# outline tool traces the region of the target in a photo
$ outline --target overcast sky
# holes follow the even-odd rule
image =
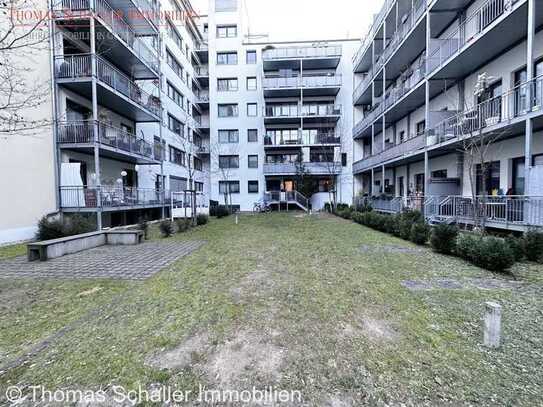
[[[269,34],[269,41],[328,39],[347,38],[361,38],[366,34],[375,13],[379,11],[384,0],[244,0],[249,18],[251,31],[252,34]],[[191,2],[198,12],[207,14],[207,5],[209,0],[192,0]]]

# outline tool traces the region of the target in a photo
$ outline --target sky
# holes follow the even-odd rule
[[[383,4],[383,0],[243,0],[246,6],[250,24],[251,34],[269,34],[268,41],[293,41],[326,39],[363,38],[367,33],[375,13],[377,13]],[[207,5],[209,0],[190,0],[197,11],[203,14],[207,14]]]

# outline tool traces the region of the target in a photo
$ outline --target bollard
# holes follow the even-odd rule
[[[236,212],[235,219],[235,224],[238,225],[238,215]]]
[[[484,328],[484,345],[491,348],[497,348],[500,346],[501,328],[501,312],[502,308],[500,304],[493,302],[486,302],[485,305]]]

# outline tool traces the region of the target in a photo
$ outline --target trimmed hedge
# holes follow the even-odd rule
[[[491,236],[482,236],[462,234],[458,237],[457,244],[457,248],[456,252],[458,256],[472,263],[477,266],[491,271],[502,272],[506,271],[515,264],[515,256],[513,251],[504,239]]]
[[[424,245],[428,242],[430,235],[430,227],[427,223],[423,222],[417,222],[412,225],[411,229],[410,240],[414,243],[418,245]]]
[[[449,255],[453,254],[456,248],[456,242],[459,232],[458,226],[447,225],[443,224],[442,225],[438,225],[433,228],[430,239],[430,243],[433,250],[438,253]]]
[[[162,221],[159,226],[160,231],[163,237],[166,238],[172,236],[174,232],[174,228],[173,223],[171,220],[167,219]]]
[[[81,234],[88,233],[96,230],[96,226],[93,220],[78,214],[68,216],[66,214],[62,219],[58,218],[52,219],[45,216],[38,221],[38,230],[36,234],[36,240],[40,241],[56,239]]]
[[[187,231],[191,228],[191,219],[187,218],[188,219],[178,219],[175,221],[177,228],[177,233],[183,233]]]
[[[524,246],[524,251],[526,258],[530,261],[539,262],[543,262],[543,232],[532,230],[526,233],[523,240]]]
[[[207,224],[209,220],[209,218],[207,215],[203,214],[198,214],[196,220],[197,225],[199,226]]]

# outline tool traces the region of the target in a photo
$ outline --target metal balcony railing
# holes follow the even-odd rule
[[[197,77],[204,77],[209,76],[209,67],[206,65],[199,65],[195,67],[195,73]]]
[[[160,160],[162,156],[154,157],[153,145],[142,138],[135,137],[137,136],[102,122],[96,122],[98,133],[96,136],[94,130],[94,122],[91,120],[88,121],[75,121],[61,122],[57,124],[58,134],[57,142],[61,144],[80,144],[97,143],[147,158]]]
[[[395,104],[404,96],[417,86],[426,76],[426,68],[425,61],[422,61],[421,65],[417,68],[408,70],[402,74],[403,79],[401,79],[399,84],[395,87],[387,91],[384,102],[384,109],[387,110]]]
[[[502,124],[508,124],[511,120],[522,117],[530,113],[543,110],[543,74],[530,81],[520,84],[504,94],[485,101],[472,108],[446,119],[433,128],[429,129],[427,133],[427,145],[431,146],[452,140],[459,140],[475,136],[489,128]]]
[[[130,187],[126,187],[122,185],[104,186],[99,187],[83,186],[60,186],[61,204],[61,208],[88,208],[92,209],[105,208],[116,208],[144,206],[159,206],[164,205],[167,194],[164,190],[149,189]]]
[[[158,56],[141,39],[137,37],[133,29],[118,11],[114,10],[106,0],[94,0],[94,10],[96,14],[113,33],[117,35],[126,46],[130,49],[143,61],[156,72],[158,72]],[[91,11],[91,4],[90,0],[63,0],[54,7],[54,14],[60,16],[68,16],[85,11]],[[135,0],[139,3],[148,4],[145,0]],[[158,16],[156,10],[148,15]]]
[[[340,116],[342,113],[342,107],[339,105],[323,105],[317,104],[313,105],[309,104],[303,105],[302,109],[297,105],[284,104],[286,105],[280,105],[266,106],[264,109],[264,116],[268,118],[293,117],[302,117],[300,116],[308,117],[331,116]]]
[[[360,96],[368,89],[372,82],[374,78],[374,71],[373,64],[372,66],[368,72],[363,78],[359,84],[358,84],[353,93],[353,101],[357,101]]]
[[[483,4],[463,22],[447,38],[432,40],[438,43],[437,48],[429,55],[429,71],[431,73],[441,67],[453,56],[459,53],[466,44],[474,42],[483,34],[485,29],[501,17],[511,12],[513,5],[519,0],[488,0]]]
[[[353,137],[356,137],[370,126],[384,111],[384,102],[379,102],[371,111],[367,112],[361,120],[357,123],[353,129]]]
[[[160,98],[145,91],[136,83],[129,79],[126,75],[102,58],[98,56],[89,54],[79,54],[75,55],[55,56],[55,78],[60,79],[65,79],[88,78],[92,76],[92,60],[96,58],[97,79],[115,90],[150,112],[156,116],[160,116],[161,108]]]
[[[299,88],[340,87],[342,83],[342,79],[341,75],[324,75],[320,76],[288,77],[267,77],[263,79],[263,88],[266,89],[291,88]]]
[[[207,91],[199,91],[195,93],[196,99],[196,101],[199,103],[208,103],[209,101],[209,92]]]
[[[324,175],[337,174],[341,172],[341,162],[303,162],[304,169],[310,174],[315,175]],[[298,170],[298,165],[293,162],[268,162],[263,165],[265,175],[283,175],[296,174]]]
[[[264,144],[267,146],[275,146],[298,145],[309,145],[332,144],[341,144],[341,138],[333,132],[316,134],[313,135],[309,134],[305,134],[301,131],[297,131],[297,137],[292,137],[278,134],[276,135],[266,135],[264,138]]]
[[[280,59],[318,58],[340,57],[342,54],[342,46],[314,46],[310,47],[287,47],[267,49],[263,51],[262,55],[263,61],[268,61]]]

